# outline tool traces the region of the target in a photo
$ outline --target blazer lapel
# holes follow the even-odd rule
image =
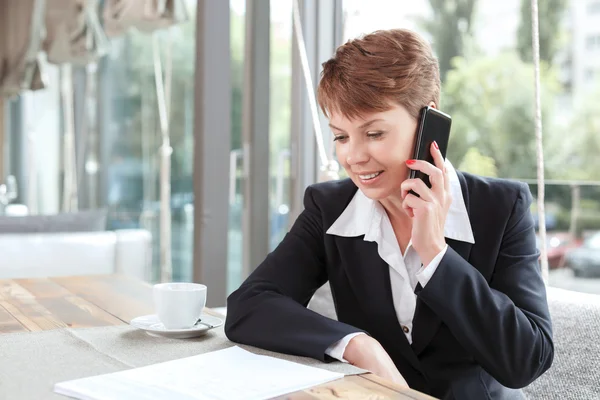
[[[430,342],[439,329],[442,320],[417,296],[415,315],[413,319],[413,339],[412,348],[417,355],[421,353]],[[471,243],[446,238],[447,244],[463,258],[468,261],[472,247]],[[469,203],[469,199],[465,180],[463,174],[457,171],[467,211],[470,215]],[[420,288],[420,284],[415,292],[418,294]]]
[[[461,256],[465,260],[469,261],[472,244],[467,242],[460,241],[447,238],[446,241],[449,246]],[[470,200],[466,182],[464,175],[460,171],[456,171],[460,182],[464,201],[468,215],[471,216],[470,209]]]
[[[388,341],[396,346],[407,361],[416,369],[420,369],[419,361],[404,334],[398,320],[394,307],[391,287],[389,267],[385,261],[380,258],[377,248],[377,243],[363,240],[364,236],[350,238],[336,236],[343,257],[348,257],[343,264],[347,266],[346,271],[349,282],[360,303],[364,307],[363,312],[372,320],[372,324],[384,335],[394,339]]]

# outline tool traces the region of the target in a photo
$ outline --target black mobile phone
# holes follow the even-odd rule
[[[434,161],[430,151],[432,142],[436,141],[445,160],[451,127],[451,117],[448,115],[434,108],[427,106],[422,109],[420,115],[420,120],[418,125],[414,151],[413,155],[413,159],[424,160],[434,164]],[[428,175],[416,170],[410,170],[409,179],[419,178],[423,180],[429,188],[431,186]]]

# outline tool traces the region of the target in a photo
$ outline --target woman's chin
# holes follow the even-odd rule
[[[361,185],[360,184],[356,186],[358,186],[361,190],[365,196],[372,200],[381,200],[387,198],[393,191],[390,187],[373,187]]]

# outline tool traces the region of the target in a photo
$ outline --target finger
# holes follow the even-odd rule
[[[431,146],[430,150],[434,160],[435,166],[442,172],[443,180],[443,185],[444,189],[448,192],[450,187],[448,172],[448,170],[445,164],[445,160],[442,154],[436,141],[434,141]]]
[[[432,210],[434,206],[432,202],[428,202],[420,198],[415,196],[412,194],[408,194],[403,202],[403,208],[411,208],[413,215],[411,216],[416,216],[423,215],[428,213]]]
[[[431,202],[435,201],[434,195],[431,189],[420,179],[406,179],[401,185],[401,196],[403,199],[408,195],[411,190],[419,195],[422,199],[426,201]]]
[[[450,179],[448,169],[448,167],[444,165],[443,172],[444,190],[445,188],[446,193],[450,193]]]
[[[403,209],[407,215],[411,218],[415,217],[414,216],[414,214],[413,209],[403,204]]]
[[[404,208],[410,208],[414,210],[424,208],[429,203],[424,200],[412,194],[408,194],[405,199],[404,199],[402,204]]]
[[[430,152],[433,158],[435,166],[442,171],[444,171],[444,158],[442,154],[436,141],[433,141],[430,147]]]
[[[407,160],[406,164],[410,169],[414,170],[418,170],[428,175],[433,190],[437,196],[441,196],[443,194],[442,192],[445,188],[445,184],[442,170],[441,170],[434,165],[426,161],[422,160]]]
[[[420,205],[419,204],[417,200],[419,200],[419,198],[412,194],[408,194],[402,203],[402,207],[405,211],[411,218],[414,217],[414,210],[411,204],[416,206]]]

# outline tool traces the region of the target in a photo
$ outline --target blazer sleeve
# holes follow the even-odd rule
[[[545,286],[539,268],[533,219],[529,209],[532,201],[528,186],[522,184],[504,232],[493,274],[489,284],[481,273],[450,248],[429,282],[417,295],[446,324],[459,342],[487,372],[505,386],[512,388],[525,387],[547,370],[552,364],[554,353],[551,320],[547,303]]]
[[[310,357],[324,361],[334,360],[324,352],[327,348],[347,335],[361,330],[341,322],[330,319],[306,308],[315,291],[327,281],[321,213],[313,198],[313,190],[310,186],[305,192],[304,201],[305,210],[299,215],[290,231],[279,245],[258,267],[239,288],[228,297],[225,330],[227,337],[232,341],[273,351]]]

